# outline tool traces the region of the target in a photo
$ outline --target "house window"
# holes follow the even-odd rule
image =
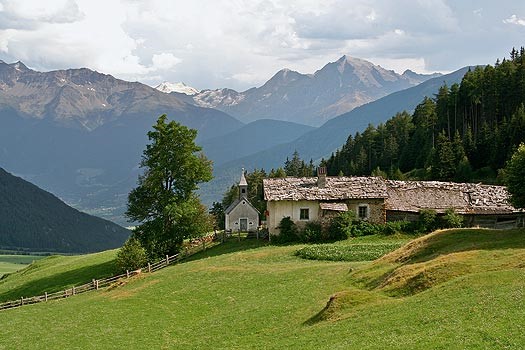
[[[300,211],[300,220],[309,220],[309,208],[301,208]]]
[[[359,205],[358,208],[358,219],[361,220],[367,220],[369,216],[369,206],[367,205]]]

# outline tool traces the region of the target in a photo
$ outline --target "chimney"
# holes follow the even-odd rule
[[[320,188],[325,188],[326,184],[326,167],[322,166],[324,167],[318,167],[317,172],[318,179],[317,180],[317,186]]]

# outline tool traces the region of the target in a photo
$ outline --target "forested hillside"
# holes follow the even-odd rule
[[[0,249],[15,249],[44,252],[54,252],[77,253],[100,251],[121,246],[128,236],[129,231],[109,221],[80,212],[68,206],[53,195],[22,179],[14,176],[0,168]]]
[[[523,46],[519,51],[512,49],[509,59],[498,60],[494,66],[489,65],[469,70],[460,83],[441,87],[435,98],[425,98],[416,108],[413,114],[398,113],[385,123],[374,126],[370,125],[361,133],[349,136],[346,143],[326,161],[329,175],[359,175],[380,174],[395,178],[406,176],[424,179],[470,181],[476,180],[497,181],[498,170],[504,166],[506,161],[519,144],[525,140],[525,50]]]

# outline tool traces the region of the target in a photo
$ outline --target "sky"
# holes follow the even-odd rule
[[[185,83],[198,89],[232,88],[241,91],[261,85],[282,68],[286,68],[305,73],[312,73],[345,54],[364,59],[401,73],[407,68],[420,73],[450,72],[467,65],[492,64],[499,58],[508,57],[512,47],[525,46],[525,1],[521,0],[426,0],[183,0],[0,0],[0,59],[8,63],[22,61],[30,68],[41,71],[85,67],[123,79],[145,83],[154,86],[164,81]]]

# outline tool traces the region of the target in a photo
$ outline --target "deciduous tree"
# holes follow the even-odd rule
[[[199,183],[212,180],[211,163],[201,152],[201,148],[194,143],[198,131],[186,127],[174,121],[167,122],[167,115],[162,115],[158,119],[152,130],[148,132],[149,143],[144,151],[140,166],[144,169],[143,175],[139,176],[138,186],[130,192],[128,199],[128,208],[126,214],[130,221],[139,223],[134,232],[134,236],[138,239],[149,254],[150,258],[167,254],[174,254],[178,252],[184,239],[190,237],[204,233],[202,230],[207,228],[204,224],[209,223],[206,211],[194,193]]]

